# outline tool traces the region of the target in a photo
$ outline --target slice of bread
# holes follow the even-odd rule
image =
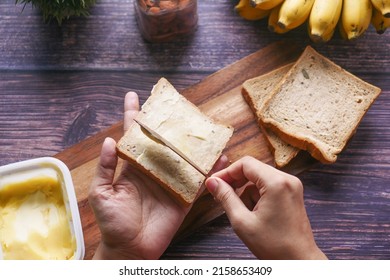
[[[207,172],[209,172],[221,154],[233,132],[233,128],[226,125],[217,124],[181,95],[176,90],[165,78],[161,78],[153,88],[150,96],[143,105],[141,110],[137,117],[141,121],[160,134]],[[152,178],[177,198],[185,205],[191,204],[195,199],[205,178],[201,173],[168,148],[152,140],[142,132],[138,124],[133,123],[126,133],[117,143],[117,151],[118,155]]]
[[[342,151],[357,128],[363,116],[380,93],[380,89],[363,81],[340,67],[308,46],[298,60],[275,89],[271,97],[266,103],[265,108],[262,112],[261,118],[262,124],[271,129],[286,142],[301,149],[309,151],[313,157],[324,163],[332,163],[336,161],[338,154]]]
[[[288,164],[298,153],[299,149],[288,144],[281,139],[271,130],[262,126],[260,120],[261,112],[263,111],[265,103],[270,97],[274,89],[293,65],[293,63],[281,67],[268,73],[245,81],[242,86],[242,93],[244,98],[247,102],[256,116],[260,127],[270,147],[274,157],[275,165],[279,168],[281,168]]]

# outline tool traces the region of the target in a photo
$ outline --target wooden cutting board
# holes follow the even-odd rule
[[[196,105],[205,113],[218,122],[233,125],[234,133],[224,152],[232,162],[246,155],[250,155],[269,164],[273,164],[272,156],[262,135],[253,114],[241,95],[241,85],[245,80],[260,75],[297,59],[302,50],[290,43],[279,42],[268,46],[228,66],[181,92],[184,96]],[[107,135],[117,140],[123,135],[122,124],[124,123],[120,122],[105,130],[56,155],[56,157],[66,163],[71,171],[76,191],[83,229],[86,251],[85,259],[91,259],[100,240],[100,234],[92,211],[88,204],[88,187],[93,177],[102,143]],[[206,193],[197,200],[180,229],[174,241],[192,232],[196,229],[223,214],[223,210],[216,204],[210,194]],[[301,155],[287,171],[294,174],[306,169],[313,164],[311,159],[305,155]]]

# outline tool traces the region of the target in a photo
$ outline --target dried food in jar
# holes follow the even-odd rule
[[[180,35],[185,35],[193,33],[196,30],[198,18],[197,13],[197,0],[135,0],[135,9],[138,25],[141,33],[145,40],[152,42],[162,42],[169,41]]]

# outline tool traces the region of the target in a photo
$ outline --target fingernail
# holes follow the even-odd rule
[[[110,143],[116,142],[110,137],[106,137],[104,140],[103,145],[108,145]]]
[[[218,180],[214,178],[210,177],[212,178],[209,178],[206,182],[206,186],[210,193],[214,193],[216,190],[219,184]]]
[[[228,164],[229,160],[229,158],[225,155],[223,154],[220,158],[220,159],[225,165]]]
[[[110,141],[110,138],[108,137],[106,137],[103,142],[103,146],[107,145]]]

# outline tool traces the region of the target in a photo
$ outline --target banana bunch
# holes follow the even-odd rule
[[[390,25],[390,0],[240,0],[235,7],[235,11],[242,17],[248,20],[258,20],[268,18],[268,30],[281,34],[285,33],[307,22],[308,32],[311,39],[315,42],[326,42],[330,40],[337,28],[343,38],[350,40],[356,39],[366,31],[370,24],[374,27],[378,34],[383,34]]]

